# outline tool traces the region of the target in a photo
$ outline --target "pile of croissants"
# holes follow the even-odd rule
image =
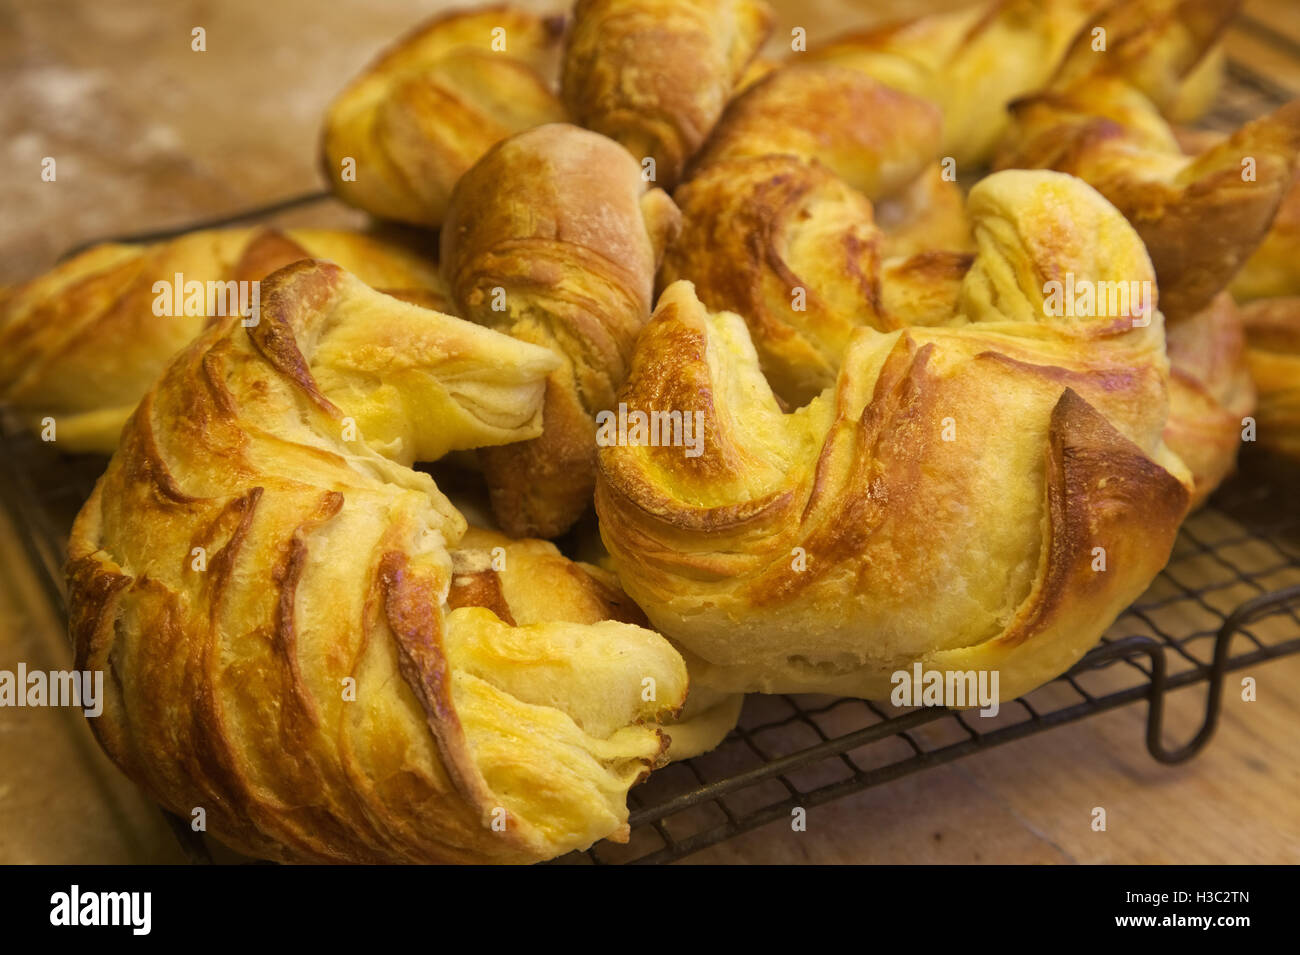
[[[99,245],[0,295],[0,401],[34,430],[54,423],[59,450],[112,454],[71,535],[66,582],[77,667],[105,671],[106,706],[92,728],[115,762],[161,804],[252,856],[306,862],[532,862],[628,835],[627,790],[658,766],[714,748],[736,723],[744,694],[810,692],[888,699],[896,672],[996,670],[1007,701],[1067,671],[1162,570],[1182,520],[1232,471],[1242,441],[1300,458],[1300,101],[1224,136],[1190,128],[1218,93],[1234,0],[995,0],[812,44],[759,0],[585,0],[549,19],[504,6],[446,12],[398,42],[339,94],[324,120],[321,162],[339,200],[437,239],[438,256],[390,231],[211,229],[156,243]],[[259,283],[257,314],[156,314],[157,283],[181,276],[203,283]],[[487,493],[461,502],[435,484],[438,461]]]

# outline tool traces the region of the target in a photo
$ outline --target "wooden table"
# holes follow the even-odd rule
[[[56,4],[2,0],[0,15],[0,200],[0,282],[14,282],[47,268],[62,250],[88,239],[180,224],[319,188],[316,147],[320,115],[331,96],[375,51],[442,4],[412,0],[322,3],[301,0],[152,3],[147,0],[69,0]],[[779,822],[692,857],[697,862],[1298,862],[1300,851],[1300,656],[1258,668],[1258,703],[1227,693],[1220,733],[1205,754],[1175,769],[1154,764],[1143,747],[1144,706],[1128,707],[810,810],[806,833]],[[61,709],[0,710],[0,863],[178,862],[181,855],[157,812],[102,756],[79,715]],[[0,669],[70,666],[63,636],[5,514],[0,514]],[[807,27],[811,39],[871,19],[859,9],[868,5],[880,16],[958,2],[803,0],[781,3],[783,36],[794,24]],[[1250,25],[1235,30],[1228,48],[1300,95],[1300,57],[1288,57]],[[1291,0],[1250,0],[1249,15],[1300,43],[1300,8]],[[1175,693],[1167,720],[1171,733],[1193,726],[1201,690]],[[41,159],[57,159],[58,181],[41,182]],[[191,29],[207,31],[207,53],[190,51]],[[1108,831],[1092,831],[1092,809],[1106,807]]]

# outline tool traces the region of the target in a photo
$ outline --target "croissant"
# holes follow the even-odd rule
[[[1161,316],[1133,300],[1094,318],[1054,314],[1048,282],[1068,272],[1095,282],[1152,281],[1151,265],[1137,233],[1098,193],[1073,177],[1049,172],[1006,172],[984,179],[968,196],[979,254],[962,281],[950,325],[888,332],[860,328],[851,339],[833,389],[794,412],[784,412],[764,379],[742,318],[707,310],[684,281],[667,288],[644,332],[619,404],[626,406],[627,435],[600,450],[596,500],[601,532],[623,585],[657,628],[700,660],[697,684],[730,691],[821,692],[877,698],[888,696],[896,673],[915,664],[943,672],[991,669],[1000,672],[1000,699],[1008,700],[1058,675],[1074,663],[1163,567],[1189,502],[1190,474],[1163,445],[1168,375]],[[697,457],[663,440],[663,419],[675,413],[693,417],[706,438]]]
[[[615,393],[626,374],[638,333],[651,312],[654,277],[664,245],[679,226],[679,213],[667,195],[643,182],[637,162],[609,138],[571,126],[556,123],[522,133],[493,148],[456,186],[441,239],[442,270],[458,315],[551,350],[563,360],[547,382],[543,434],[537,439],[479,452],[496,519],[510,536],[554,537],[568,530],[589,506],[595,479],[595,414],[613,405]]]
[[[563,18],[544,18],[506,5],[452,12],[431,19],[384,53],[341,93],[327,111],[322,137],[322,163],[337,197],[380,218],[436,227],[442,223],[454,184],[492,145],[519,131],[565,119],[565,109],[547,83],[557,65]]]
[[[620,142],[638,160],[653,159],[652,181],[669,189],[677,183],[688,160],[705,140],[771,29],[774,14],[763,0],[578,0],[563,62],[562,96],[576,122]]]
[[[943,125],[939,154],[954,158],[959,166],[986,164],[1007,126],[1006,106],[1013,100],[1044,85],[1080,30],[1104,4],[1105,0],[987,0],[967,7],[849,33],[791,56],[794,60],[834,64],[860,71],[895,89],[934,102],[942,109]]]
[[[543,543],[509,541],[468,527],[426,473],[412,471],[372,446],[356,400],[376,381],[394,393],[387,415],[406,419],[418,445],[447,444],[435,395],[454,391],[511,417],[518,437],[534,432],[546,376],[558,362],[548,350],[376,293],[335,266],[306,260],[267,278],[259,324],[245,329],[236,318],[220,319],[173,361],[131,415],[117,453],[74,524],[68,568],[70,623],[78,667],[107,671],[105,707],[94,732],[116,763],[159,802],[242,851],[274,860],[317,862],[522,862],[549,858],[604,838],[627,838],[626,790],[663,759],[668,742],[660,724],[681,710],[688,685],[681,656],[659,635],[626,621],[640,616],[626,598]]]
[[[1014,122],[997,162],[998,168],[1050,168],[1078,175],[1100,190],[1131,220],[1148,247],[1159,279],[1163,311],[1172,323],[1197,313],[1225,288],[1263,239],[1294,173],[1300,144],[1300,101],[1288,104],[1271,115],[1243,126],[1230,138],[1195,157],[1184,156],[1176,133],[1160,115],[1160,107],[1176,99],[1182,79],[1209,50],[1237,7],[1236,3],[1205,0],[1148,0],[1140,5],[1115,5],[1098,22],[1109,31],[1110,49],[1104,57],[1092,52],[1082,37],[1046,91],[1012,104]]]
[[[42,421],[53,418],[53,437],[64,450],[112,453],[126,418],[171,357],[200,333],[212,312],[230,312],[252,300],[252,284],[284,264],[312,256],[337,261],[369,285],[398,293],[435,308],[445,306],[436,265],[401,245],[357,233],[314,229],[279,231],[262,228],[204,230],[163,242],[142,245],[100,244],[64,262],[46,274],[14,289],[0,303],[0,404],[10,405],[33,430],[43,430]],[[202,291],[193,299],[191,282]]]

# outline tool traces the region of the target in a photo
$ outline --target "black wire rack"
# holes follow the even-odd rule
[[[1147,704],[1145,745],[1155,760],[1172,765],[1195,756],[1213,737],[1230,674],[1300,650],[1300,515],[1294,467],[1246,446],[1238,473],[1182,528],[1169,563],[1146,593],[1115,622],[1099,644],[1065,675],[1002,708],[995,718],[937,708],[898,709],[862,700],[805,695],[750,695],[735,730],[713,752],[658,770],[629,794],[632,836],[627,844],[603,843],[555,861],[560,864],[669,863],[737,835],[835,799],[1099,713],[1143,701]],[[64,608],[63,565],[68,529],[106,463],[99,455],[68,456],[6,419],[0,421],[0,498],[13,520],[53,606]],[[1229,130],[1286,102],[1291,93],[1235,61],[1229,67],[1229,83],[1205,125]],[[164,238],[197,228],[255,221],[328,200],[325,193],[313,193],[237,215],[116,240],[140,241]],[[1205,691],[1198,722],[1180,729],[1181,743],[1171,744],[1165,723],[1168,694],[1197,686]],[[187,856],[195,863],[213,862],[213,849],[181,819],[167,815]]]

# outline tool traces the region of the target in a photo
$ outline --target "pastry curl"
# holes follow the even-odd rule
[[[878,199],[873,202],[876,219],[885,236],[884,251],[888,258],[904,258],[934,251],[961,252],[973,251],[969,222],[965,214],[965,195],[953,176],[940,163],[932,165],[898,193]]]
[[[562,87],[564,101],[576,122],[620,142],[640,162],[649,156],[655,163],[654,181],[668,189],[676,185],[686,164],[707,137],[771,28],[773,13],[762,0],[578,0],[564,59]]]
[[[1016,172],[993,175],[971,190],[970,207],[979,253],[961,284],[950,326],[855,333],[833,389],[792,414],[783,411],[763,378],[743,321],[732,313],[710,314],[684,281],[666,289],[638,347],[634,368],[619,398],[629,412],[699,414],[704,453],[693,457],[661,442],[637,440],[601,449],[597,499],[602,534],[624,586],[658,628],[701,660],[697,681],[717,689],[889,696],[893,674],[917,663],[935,670],[997,669],[1004,702],[1064,672],[1162,568],[1188,505],[1191,475],[1160,440],[1166,422],[1168,373],[1161,317],[1131,302],[1086,318],[1054,314],[1049,283],[1069,272],[1093,282],[1152,282],[1151,266],[1139,238],[1114,208],[1078,179],[1054,173]]]
[[[936,250],[887,260],[891,241],[875,223],[871,202],[819,163],[775,154],[710,163],[675,193],[684,219],[681,235],[668,249],[660,275],[662,287],[684,279],[692,282],[700,299],[713,309],[732,311],[744,316],[768,381],[781,400],[796,406],[807,402],[834,381],[844,351],[855,330],[864,326],[888,331],[910,324],[932,324],[945,308],[971,260],[968,254]]]
[[[547,350],[375,293],[334,266],[302,261],[268,278],[260,323],[246,330],[234,317],[217,322],[173,361],[130,418],[119,449],[74,525],[68,568],[70,618],[78,668],[107,671],[105,710],[92,727],[116,763],[159,802],[185,817],[202,807],[209,830],[240,851],[285,862],[522,862],[544,859],[627,833],[626,790],[662,759],[668,742],[659,724],[681,710],[688,685],[684,661],[663,638],[629,622],[637,612],[617,591],[540,543],[512,542],[472,531],[429,478],[378,452],[365,428],[349,429],[361,380],[393,387],[392,415],[410,421],[416,446],[446,443],[445,422],[426,398],[462,386],[483,399],[505,379],[516,421],[537,419],[545,376],[557,361]]]
[[[693,282],[698,295],[710,308],[733,311],[745,317],[771,387],[783,400],[798,405],[810,400],[833,380],[849,338],[858,326],[892,329],[900,325],[884,312],[880,282],[882,236],[874,223],[870,201],[820,164],[785,155],[765,155],[711,164],[675,193],[684,220],[681,236],[668,248],[659,280],[664,287],[683,279]]]
[[[521,131],[546,123],[563,121],[567,114],[548,83],[556,65],[563,28],[563,18],[545,18],[507,6],[447,12],[425,23],[380,56],[335,99],[326,115],[321,146],[324,171],[339,199],[381,218],[435,227],[441,225],[454,184],[493,144]]]
[[[1206,74],[1213,76],[1215,60],[1222,57],[1218,42],[1241,7],[1241,0],[1111,0],[1079,31],[1045,87],[1058,91],[1096,80],[1119,79],[1139,92],[1170,122],[1187,122],[1198,106],[1209,108],[1207,87],[1214,88]]]
[[[781,67],[732,102],[692,166],[691,177],[674,193],[685,222],[680,237],[669,247],[660,277],[661,288],[681,279],[692,281],[701,300],[713,309],[734,311],[745,317],[770,385],[785,403],[804,404],[833,381],[852,331],[863,326],[886,330],[931,318],[931,290],[951,291],[951,285],[931,285],[932,269],[964,269],[970,260],[961,254],[939,258],[929,242],[965,247],[970,241],[959,189],[935,164],[940,115],[930,103],[897,92],[856,71],[826,66]],[[877,226],[871,199],[881,199],[892,232]],[[902,279],[891,289],[883,287],[895,273]]]
[[[238,283],[253,283],[285,264],[312,256],[336,261],[368,284],[436,308],[446,308],[436,264],[401,245],[358,233],[315,229],[276,231],[262,228],[204,230],[163,242],[140,245],[104,244],[93,247],[10,292],[0,303],[0,402],[13,408],[36,431],[45,417],[54,418],[56,444],[67,451],[112,453],[129,413],[170,358],[201,333],[211,314],[233,312],[242,292]],[[244,297],[251,304],[252,286],[243,286]]]
[[[544,434],[534,440],[480,453],[497,520],[510,536],[555,537],[569,528],[590,505],[595,469],[595,414],[613,405],[615,393],[625,376],[638,333],[650,314],[655,273],[665,244],[679,226],[679,212],[664,192],[647,188],[636,161],[609,138],[560,123],[523,133],[493,148],[457,185],[442,236],[442,268],[458,315],[545,347],[561,357],[562,365],[547,381]]]
[[[1163,311],[1172,324],[1200,312],[1222,291],[1263,240],[1293,175],[1300,146],[1300,100],[1289,104],[1268,116],[1245,125],[1227,140],[1194,157],[1184,155],[1175,132],[1162,117],[1159,108],[1174,99],[1183,78],[1215,43],[1236,5],[1216,0],[1153,0],[1133,6],[1115,5],[1097,22],[1108,30],[1109,52],[1095,55],[1081,42],[1047,90],[1013,104],[1014,124],[996,164],[1001,168],[1048,168],[1076,174],[1096,187],[1128,217],[1147,244],[1159,278]]]

